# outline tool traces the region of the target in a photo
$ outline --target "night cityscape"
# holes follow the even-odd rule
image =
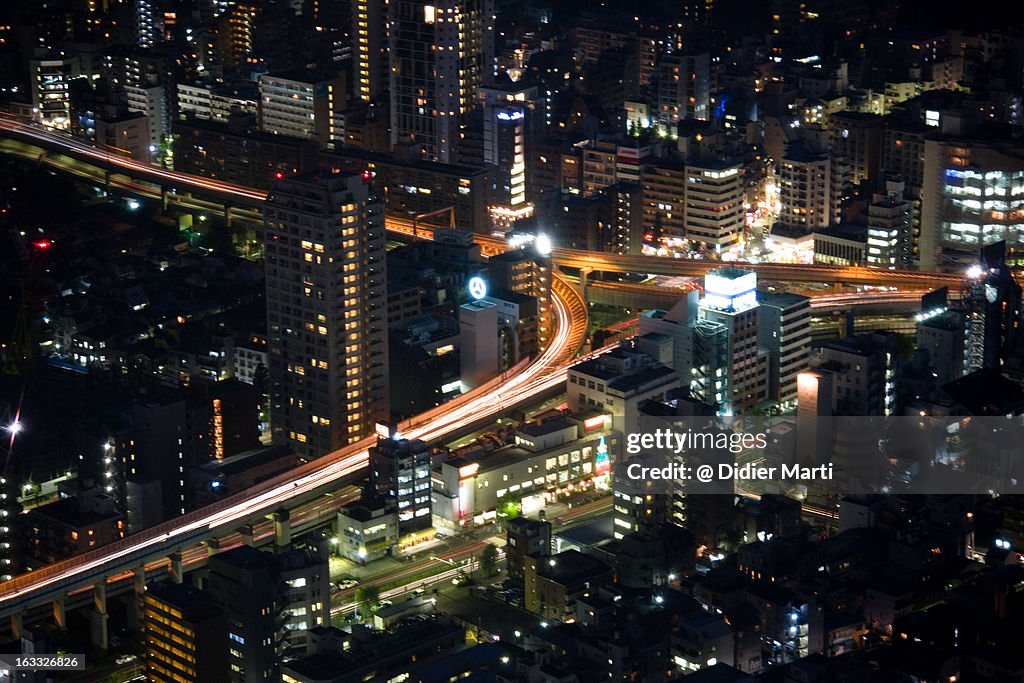
[[[1024,683],[1024,1],[945,3],[905,0],[0,0],[0,683],[876,683]]]

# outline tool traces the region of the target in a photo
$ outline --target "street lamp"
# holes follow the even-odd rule
[[[19,420],[15,419],[15,420],[5,427],[4,429],[13,436],[18,434],[22,432],[24,428],[23,424]]]

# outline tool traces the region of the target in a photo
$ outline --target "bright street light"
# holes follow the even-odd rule
[[[11,423],[5,427],[5,430],[12,435],[16,435],[22,432],[24,428],[23,424],[18,421],[19,420],[15,420]]]
[[[546,257],[551,254],[553,246],[551,238],[544,234],[539,234],[536,238],[534,244],[537,251],[541,256]]]

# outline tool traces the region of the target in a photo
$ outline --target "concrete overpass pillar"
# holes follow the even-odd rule
[[[66,628],[66,606],[65,597],[61,596],[52,600],[53,615],[56,625],[60,628]]]
[[[203,543],[207,548],[208,557],[211,557],[219,552],[220,548],[220,543],[219,539],[215,538],[203,540]]]
[[[180,552],[171,552],[168,556],[170,563],[170,572],[172,575],[174,582],[179,584],[183,583],[184,576],[183,571],[183,564],[182,557]]]
[[[127,617],[128,623],[131,628],[142,631],[144,625],[144,607],[143,603],[145,595],[146,579],[146,573],[144,565],[139,565],[133,569],[133,591],[132,598],[130,602]]]
[[[12,613],[10,616],[10,626],[13,638],[17,640],[21,638],[24,630],[23,617],[21,613]]]
[[[593,269],[589,267],[580,268],[579,283],[580,294],[586,302],[587,294],[588,278]]]
[[[233,228],[232,206],[228,203],[224,203],[224,215],[226,226],[229,228]]]
[[[250,524],[245,524],[238,528],[237,531],[240,535],[243,544],[251,547],[255,547],[254,538],[254,527]]]
[[[93,597],[94,609],[90,616],[91,636],[91,641],[94,646],[104,650],[109,649],[109,629],[108,625],[109,615],[107,608],[107,596],[105,578],[93,586]]]
[[[160,190],[161,194],[161,202],[162,210],[165,211],[168,209],[169,203],[169,194],[167,186],[161,186]]]
[[[291,545],[291,534],[290,515],[289,511],[285,509],[274,511],[272,517],[274,525],[275,542],[276,548],[285,548]]]

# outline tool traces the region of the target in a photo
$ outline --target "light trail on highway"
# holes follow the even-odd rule
[[[916,286],[932,288],[944,286],[959,287],[965,275],[815,264],[787,264],[707,261],[620,254],[575,249],[555,248],[551,255],[553,262],[563,267],[609,272],[654,273],[677,276],[699,276],[714,268],[732,265],[757,271],[760,277],[767,280]],[[169,170],[130,159],[95,145],[78,141],[70,135],[50,132],[26,121],[0,116],[0,130],[48,145],[55,146],[103,164],[158,178],[178,187],[197,189],[229,196],[248,204],[259,204],[267,199],[267,192],[227,182]],[[474,239],[481,244],[485,255],[510,248],[499,238],[477,235]],[[388,216],[387,225],[389,230],[413,234],[412,221]],[[417,225],[417,232],[422,235],[432,230],[431,226]]]
[[[236,525],[260,515],[297,497],[311,494],[348,477],[361,473],[368,463],[368,449],[375,441],[374,437],[300,466],[293,472],[203,509],[79,556],[18,576],[0,585],[0,605],[73,581],[78,575],[101,570],[106,565],[131,562],[133,557],[150,550],[166,548],[178,537],[186,542],[193,534]],[[480,420],[499,415],[505,409],[565,383],[567,366],[572,362],[585,330],[578,329],[585,324],[570,314],[570,305],[580,306],[578,301],[567,301],[557,294],[567,290],[563,282],[552,299],[556,325],[553,339],[545,351],[521,372],[507,379],[491,391],[443,406],[414,421],[403,430],[403,438],[433,441]]]
[[[155,176],[176,184],[191,185],[210,191],[228,194],[251,201],[265,201],[267,196],[266,192],[231,183],[173,171],[122,156],[115,152],[99,146],[79,141],[69,134],[66,136],[42,130],[36,126],[7,117],[0,117],[0,130],[4,130],[37,140],[42,143],[61,146],[70,151],[106,164],[116,166],[126,170]]]

